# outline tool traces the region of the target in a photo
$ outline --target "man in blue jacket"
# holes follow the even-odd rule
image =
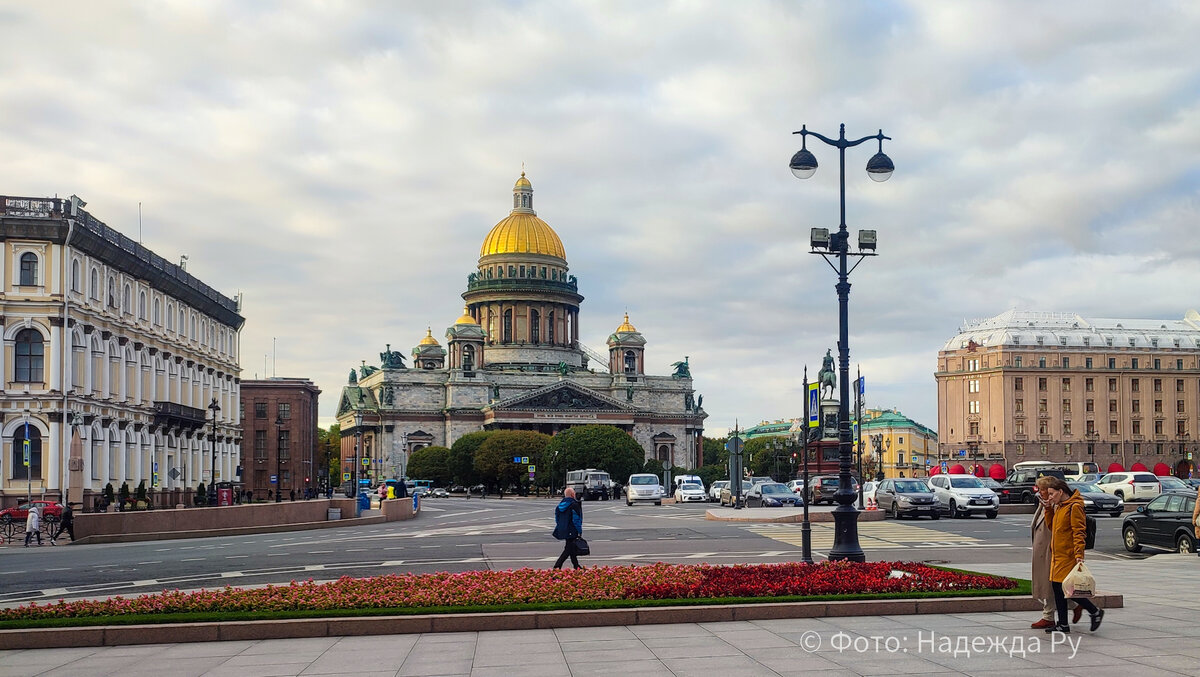
[[[554,568],[561,568],[568,556],[576,570],[581,568],[577,558],[576,541],[582,534],[582,505],[575,497],[575,490],[569,487],[564,490],[564,497],[557,506],[555,510],[555,527],[553,534],[556,539],[565,540],[564,550],[555,563]]]

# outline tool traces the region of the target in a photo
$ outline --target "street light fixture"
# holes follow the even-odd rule
[[[276,456],[277,464],[276,481],[275,502],[280,504],[282,496],[283,481],[282,470],[282,434],[285,423],[281,415],[277,415],[275,423],[277,430],[276,441]]]
[[[873,139],[879,142],[878,153],[869,160],[866,169],[869,177],[876,182],[886,181],[894,170],[893,162],[882,152],[882,140],[891,140],[881,132],[855,140],[846,140],[844,123],[836,140],[808,130],[805,125],[796,134],[802,135],[802,149],[791,158],[790,169],[798,179],[808,179],[814,174],[818,165],[816,158],[806,147],[806,139],[810,135],[839,150],[840,223],[837,232],[819,244],[816,237],[810,237],[813,253],[821,255],[832,266],[829,256],[834,255],[838,261],[836,289],[839,301],[839,373],[840,383],[839,426],[839,487],[834,499],[840,504],[833,512],[835,527],[834,544],[828,555],[829,560],[865,561],[865,555],[859,542],[857,524],[859,512],[853,505],[856,497],[851,488],[852,445],[849,410],[849,396],[848,296],[850,288],[847,256],[852,255],[860,257],[855,267],[867,256],[875,256],[875,231],[859,231],[859,251],[851,252],[845,214],[845,150]]]
[[[216,452],[216,432],[217,418],[220,408],[216,399],[214,396],[207,408],[212,412],[212,431],[210,436],[211,450],[212,456],[210,470],[210,479],[207,502],[209,506],[217,506],[217,494],[215,474]]]

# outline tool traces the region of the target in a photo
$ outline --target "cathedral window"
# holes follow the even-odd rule
[[[465,371],[472,371],[474,367],[474,347],[469,345],[463,347],[462,358],[462,369]]]
[[[547,277],[547,271],[546,267],[541,267],[540,271],[540,275],[541,279],[546,279]]]
[[[529,330],[531,344],[532,343],[536,344],[540,342],[540,313],[536,310],[530,310],[530,325]]]
[[[511,278],[516,276],[516,267],[512,265],[508,265],[508,276]]]
[[[624,367],[625,373],[630,374],[636,373],[636,356],[634,351],[625,351],[624,362]]]
[[[508,309],[504,311],[503,317],[502,328],[501,343],[512,343],[512,332],[513,324],[512,309]]]
[[[524,265],[520,265],[522,266],[519,266],[519,277],[523,277],[522,278],[526,277],[526,268]]]
[[[558,277],[558,274],[556,269],[552,269],[551,272],[551,279],[555,281],[557,281]]]
[[[548,313],[547,326],[547,343],[554,344],[555,328],[555,315],[553,311]]]

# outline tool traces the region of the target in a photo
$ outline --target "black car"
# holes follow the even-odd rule
[[[1196,553],[1196,540],[1192,523],[1192,513],[1195,507],[1196,495],[1190,492],[1178,491],[1168,491],[1152,499],[1147,505],[1139,507],[1137,511],[1126,516],[1122,525],[1123,544],[1129,552],[1139,552],[1145,546],[1186,553]]]
[[[786,485],[775,482],[762,482],[751,487],[745,498],[747,507],[776,507],[789,506],[800,507],[804,505],[801,497],[790,490]]]
[[[840,480],[838,475],[820,475],[811,479],[812,487],[809,493],[808,500],[810,500],[810,505],[817,505],[824,501],[828,501],[831,505],[836,502],[834,497],[838,490]],[[852,477],[852,491],[857,494],[859,487],[857,478]]]
[[[935,520],[940,518],[939,508],[935,497],[928,485],[920,479],[901,479],[884,479],[875,490],[874,495],[878,508],[894,519],[904,516],[916,517],[925,514]]]
[[[1113,517],[1120,517],[1124,511],[1124,504],[1121,499],[1100,489],[1093,484],[1084,482],[1068,482],[1069,488],[1079,491],[1084,503],[1085,513],[1107,513]]]
[[[1033,468],[1031,469],[1012,469],[999,487],[993,489],[999,499],[999,503],[1013,503],[1036,504],[1038,491],[1035,485],[1037,479],[1042,476],[1052,476],[1065,481],[1065,476],[1062,470]]]

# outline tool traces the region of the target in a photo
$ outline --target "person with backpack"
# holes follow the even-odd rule
[[[1077,565],[1084,561],[1087,537],[1087,522],[1083,500],[1078,491],[1073,491],[1064,480],[1054,477],[1042,477],[1038,481],[1045,480],[1049,516],[1046,523],[1051,535],[1051,554],[1050,579],[1056,605],[1058,621],[1054,626],[1046,628],[1045,632],[1070,632],[1070,626],[1067,621],[1067,601],[1063,588],[1063,581]],[[1088,598],[1074,598],[1075,602],[1090,614],[1090,630],[1095,632],[1100,626],[1105,612],[1098,608]]]
[[[557,560],[553,568],[560,569],[565,561],[569,557],[575,569],[582,569],[577,558],[576,540],[582,535],[582,505],[575,497],[575,490],[569,487],[564,490],[564,497],[556,507],[555,512],[555,527],[552,535],[557,539],[565,541],[563,552]]]

